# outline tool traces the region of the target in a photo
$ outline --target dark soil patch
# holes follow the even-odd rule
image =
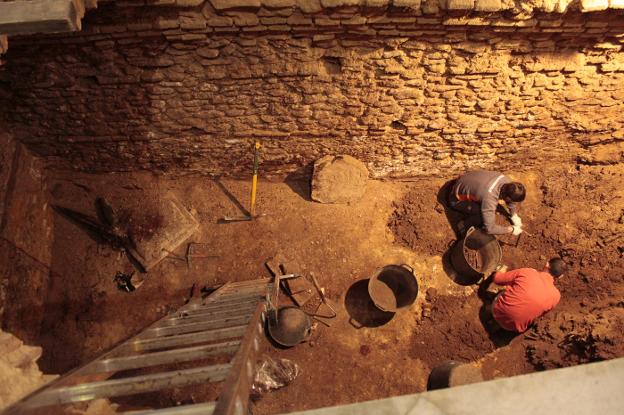
[[[431,299],[430,305],[431,311],[430,316],[422,320],[413,336],[410,352],[410,357],[423,360],[432,368],[449,360],[453,360],[465,362],[474,361],[493,351],[495,347],[479,319],[478,311],[481,306],[480,300],[475,297],[464,298],[452,296],[439,296]]]
[[[436,196],[438,189],[436,184],[427,183],[419,183],[418,187],[408,192],[402,200],[393,203],[394,210],[388,222],[388,226],[395,236],[396,242],[417,251],[440,256],[448,247],[449,241],[454,238],[453,233],[446,219],[444,207],[438,203]]]

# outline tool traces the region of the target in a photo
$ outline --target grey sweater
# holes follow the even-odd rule
[[[490,234],[496,235],[509,233],[509,225],[500,225],[496,224],[495,215],[498,204],[501,188],[504,184],[512,182],[508,177],[499,172],[480,170],[467,172],[458,178],[452,189],[453,194],[460,200],[472,201],[480,204],[483,221],[486,231]],[[511,202],[508,206],[509,210],[512,215],[517,212],[517,205]]]

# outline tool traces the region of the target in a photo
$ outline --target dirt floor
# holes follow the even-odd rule
[[[104,197],[123,214],[124,223],[139,236],[149,236],[162,220],[154,206],[166,195],[174,195],[198,220],[201,226],[189,241],[206,243],[215,257],[196,261],[189,269],[184,261],[170,256],[145,275],[145,281],[134,293],[119,291],[112,279],[117,271],[130,272],[134,269],[125,256],[92,240],[85,232],[56,214],[52,269],[42,327],[28,327],[11,317],[11,310],[6,310],[4,325],[13,331],[38,335],[44,354],[39,364],[46,373],[62,373],[91,358],[183,303],[189,297],[192,286],[208,286],[231,280],[244,280],[269,276],[263,262],[271,258],[284,264],[287,272],[314,273],[339,313],[329,327],[317,323],[311,341],[286,350],[265,345],[265,354],[290,359],[300,366],[300,374],[290,386],[261,395],[252,406],[255,414],[271,414],[375,399],[425,390],[430,369],[445,361],[478,362],[486,379],[624,356],[624,195],[622,166],[570,166],[549,170],[511,174],[526,184],[529,192],[520,213],[531,235],[524,235],[515,248],[516,238],[503,238],[503,262],[513,268],[523,266],[541,268],[549,257],[560,254],[571,266],[571,272],[557,283],[562,293],[561,303],[525,334],[517,336],[489,335],[482,324],[483,304],[474,285],[464,285],[448,266],[448,249],[456,237],[438,200],[438,193],[446,180],[423,179],[406,182],[369,181],[363,200],[349,205],[326,205],[310,201],[307,181],[279,183],[260,182],[258,200],[259,218],[251,222],[219,223],[224,215],[241,215],[237,200],[247,204],[250,183],[193,177],[170,179],[143,174],[120,174],[97,176],[57,174],[50,178],[51,202],[93,215],[95,197]],[[407,264],[413,268],[419,284],[418,297],[412,306],[393,315],[374,310],[366,296],[367,281],[382,265]],[[184,257],[186,244],[173,254]]]

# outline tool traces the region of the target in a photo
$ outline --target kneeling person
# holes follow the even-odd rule
[[[522,268],[505,272],[497,272],[493,277],[493,282],[506,288],[495,297],[492,306],[492,313],[495,321],[505,330],[522,333],[538,318],[555,307],[560,302],[560,292],[555,286],[555,280],[559,279],[568,270],[565,262],[559,258],[552,258],[546,264],[544,270],[540,272],[531,268]]]
[[[512,182],[510,178],[499,172],[482,170],[466,172],[457,179],[451,189],[448,199],[449,207],[459,212],[472,217],[472,221],[476,218],[477,223],[481,219],[487,233],[494,235],[510,234],[519,235],[522,231],[522,222],[517,213],[518,208],[517,204],[525,199],[526,193],[525,186],[518,182]],[[509,209],[513,226],[496,225],[496,210],[500,199],[504,200]]]

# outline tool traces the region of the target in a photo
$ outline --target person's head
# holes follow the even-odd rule
[[[554,277],[557,278],[561,277],[567,270],[567,265],[561,258],[557,257],[552,257],[546,264],[546,268],[547,272]]]
[[[525,187],[522,183],[516,182],[513,182],[502,185],[500,193],[500,198],[504,200],[507,203],[520,202],[524,201],[526,195],[526,191]]]

